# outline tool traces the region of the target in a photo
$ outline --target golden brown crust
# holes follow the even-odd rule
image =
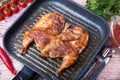
[[[56,12],[51,12],[47,14],[46,14],[39,19],[33,27],[33,29],[47,29],[52,32],[51,33],[51,34],[56,35],[60,33],[64,27],[64,23],[65,23],[64,17],[60,14]]]
[[[40,55],[44,57],[48,57],[48,56],[52,58],[62,57],[63,59],[62,63],[57,70],[57,73],[61,73],[60,72],[74,64],[77,60],[78,58],[78,54],[82,52],[85,48],[87,45],[89,36],[87,32],[82,27],[75,25],[77,26],[74,26],[70,27],[70,24],[66,23],[66,25],[64,25],[65,23],[64,17],[58,13],[54,12],[51,12],[41,17],[36,23],[31,30],[25,32],[24,37],[23,35],[22,47],[21,52],[25,52],[27,48],[32,41],[34,41],[38,49],[41,53]]]

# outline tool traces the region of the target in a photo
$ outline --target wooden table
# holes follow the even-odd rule
[[[119,54],[120,52],[118,52],[110,55],[112,55],[112,57],[110,61],[105,67],[102,71],[97,78],[97,80],[120,80],[120,63],[119,65],[120,61],[120,54]],[[17,18],[27,9],[25,8],[23,9],[21,9],[18,13],[11,16],[12,17],[7,18],[4,20],[0,22],[0,46],[2,46],[3,48],[2,41],[3,35],[8,28],[12,25],[12,22],[13,24],[16,19],[17,21]],[[5,66],[0,59],[0,80],[12,80],[12,78],[16,75],[11,74],[10,72]],[[22,69],[24,65],[19,62],[13,58],[11,57],[10,57],[17,72],[18,72]],[[84,7],[86,0],[73,0],[79,4],[83,5]]]

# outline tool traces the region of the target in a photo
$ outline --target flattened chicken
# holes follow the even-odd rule
[[[63,60],[61,64],[57,70],[56,72],[59,73],[65,69],[69,67],[75,63],[77,61],[79,53],[81,53],[85,48],[87,45],[89,36],[87,32],[82,27],[78,26],[71,26],[70,24],[66,23],[65,22],[64,17],[58,13],[54,12],[49,12],[51,13],[46,14],[39,19],[36,23],[31,30],[26,31],[24,34],[22,43],[21,54],[25,53],[27,48],[30,44],[30,43],[34,41],[36,45],[38,50],[42,53],[39,54],[44,57],[48,57],[48,56],[52,58],[56,58],[60,57],[64,59]]]
[[[63,35],[60,35],[60,37],[61,41],[66,42],[68,42],[69,46],[69,47],[64,44],[66,48],[66,52],[68,50],[70,51],[65,53],[64,51],[65,55],[66,54],[63,58],[62,64],[61,64],[57,70],[57,73],[59,73],[66,68],[70,67],[72,65],[77,61],[78,57],[78,56],[81,52],[82,54],[83,48],[84,50],[87,45],[89,36],[87,31],[85,31],[82,27],[78,26],[74,26],[70,28],[67,28],[69,29],[65,32],[61,34]],[[67,34],[69,35],[66,35]]]
[[[19,52],[24,53],[25,53],[27,48],[31,42],[35,41],[36,44],[38,48],[38,49],[42,50],[41,49],[40,47],[44,48],[46,44],[47,43],[51,42],[50,43],[52,44],[51,47],[54,43],[53,42],[55,40],[53,39],[52,38],[54,38],[56,37],[50,36],[53,37],[51,38],[49,38],[48,35],[53,35],[55,36],[59,34],[64,28],[65,21],[63,16],[56,12],[51,12],[47,14],[46,14],[39,19],[35,24],[31,30],[25,32],[23,38],[21,51]],[[43,50],[43,51],[45,55],[45,49],[46,51],[47,47]],[[52,39],[53,40],[53,41],[49,41],[51,39]],[[46,43],[41,42],[43,41]],[[43,45],[44,43],[44,47]],[[45,40],[42,40],[43,39]],[[49,46],[50,48],[50,45]]]

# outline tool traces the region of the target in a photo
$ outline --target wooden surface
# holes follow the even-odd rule
[[[119,65],[120,61],[120,51],[117,52],[113,53],[115,54],[112,54],[111,53],[112,57],[110,61],[105,67],[102,71],[97,78],[97,80],[120,80],[120,63]],[[18,17],[24,12],[26,8],[21,10],[20,9],[19,13],[15,14],[8,18],[3,21],[0,22],[0,46],[4,46],[2,45],[2,41],[3,35],[8,28],[9,28],[12,23],[14,23],[15,19],[16,21]],[[12,80],[12,78],[16,75],[12,75],[10,72],[5,66],[0,59],[0,80]],[[18,73],[20,70],[21,70],[24,65],[19,62],[11,57],[10,57],[12,61],[14,66]],[[84,6],[86,1],[87,0],[73,0],[76,2]]]
[[[105,67],[102,71],[97,78],[97,80],[120,80],[120,53],[114,53],[116,54],[112,54],[112,57],[110,61]]]

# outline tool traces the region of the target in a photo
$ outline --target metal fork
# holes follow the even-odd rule
[[[110,50],[111,49],[107,47],[103,49],[105,50],[102,51],[102,55],[97,55],[97,57],[96,55],[97,61],[102,62],[107,56]],[[83,76],[81,80],[85,80],[86,78],[91,76],[92,75],[92,71],[95,67],[96,64],[97,66],[97,62],[94,62],[91,67],[91,69],[90,67],[88,71],[87,69],[87,71],[84,76]]]

